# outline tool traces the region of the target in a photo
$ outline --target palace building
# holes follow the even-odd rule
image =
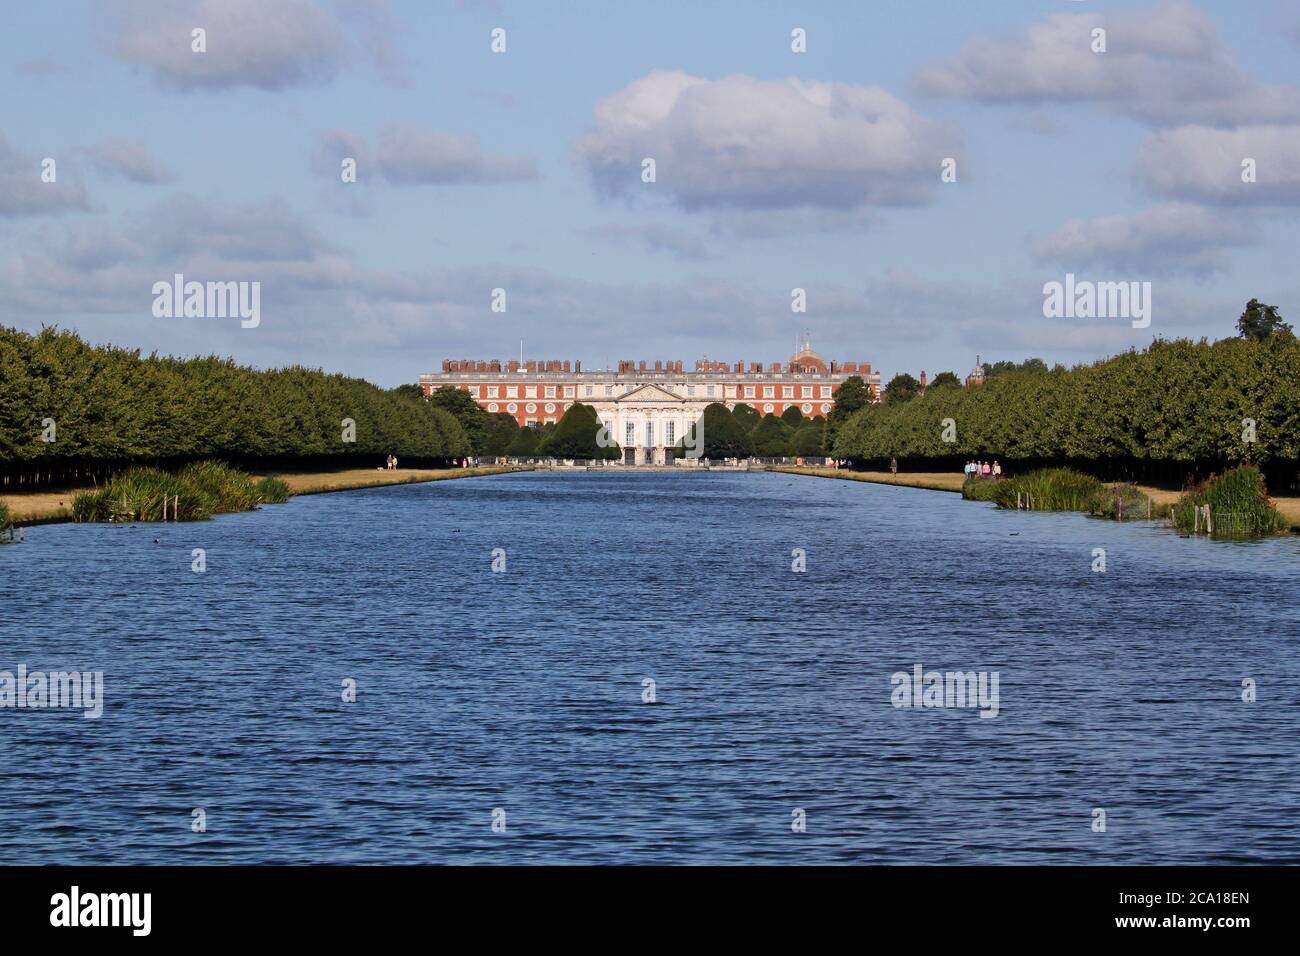
[[[708,403],[720,402],[730,409],[743,402],[761,414],[782,414],[788,407],[797,407],[805,417],[824,416],[832,409],[837,388],[847,378],[860,375],[875,398],[879,397],[880,377],[867,362],[828,363],[805,342],[786,362],[770,364],[697,360],[693,371],[684,370],[682,361],[619,361],[617,369],[582,371],[581,362],[443,360],[441,373],[421,373],[419,382],[426,397],[439,387],[464,388],[486,411],[510,413],[520,425],[555,423],[575,401],[592,405],[613,438],[625,449],[625,454],[635,448],[634,463],[664,463],[665,455],[701,416]]]

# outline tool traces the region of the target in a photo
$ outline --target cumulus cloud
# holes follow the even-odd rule
[[[602,194],[623,198],[664,195],[686,210],[776,210],[803,207],[834,210],[918,204],[929,200],[939,183],[942,159],[960,156],[956,134],[914,112],[907,104],[878,87],[797,79],[767,81],[741,75],[711,81],[682,72],[652,72],[596,103],[594,127],[575,143],[575,152]],[[642,183],[642,160],[648,156],[656,161],[656,183]]]
[[[353,53],[340,22],[327,8],[301,0],[187,0],[160,2],[153,0],[122,0],[111,9],[114,52],[122,59],[149,69],[160,86],[183,91],[228,89],[242,86],[271,90],[330,81],[346,64]],[[190,32],[197,27],[206,30],[206,52],[193,52]]]
[[[1226,130],[1201,126],[1189,126],[1157,133],[1141,145],[1138,155],[1138,172],[1147,188],[1158,194],[1212,203],[1250,205],[1300,205],[1300,125],[1265,125]],[[1255,160],[1255,182],[1243,182],[1243,162],[1246,158]]]
[[[42,159],[11,147],[4,135],[0,132],[0,217],[22,217],[58,214],[71,211],[86,211],[90,206],[83,186],[66,178],[66,170],[61,169],[57,157],[49,157],[55,160],[55,182],[45,182],[42,178]]]
[[[144,144],[136,142],[110,141],[86,149],[87,154],[95,166],[104,174],[125,179],[139,184],[156,185],[171,181],[171,176],[152,155]]]
[[[333,177],[338,176],[342,159],[351,157],[358,162],[358,182],[368,178],[371,168],[384,181],[397,186],[465,184],[488,184],[537,178],[536,164],[530,157],[497,155],[485,151],[477,137],[470,134],[454,134],[407,125],[393,125],[382,130],[373,149],[361,138],[345,131],[335,130],[321,135],[313,161],[315,171]]]
[[[1170,0],[1143,12],[1102,12],[1058,13],[1018,34],[1000,37],[981,35],[970,40],[953,60],[924,68],[916,79],[920,89],[928,94],[1007,104],[1094,103],[1154,125],[1268,123],[1300,118],[1300,88],[1293,85],[1263,85],[1244,72],[1219,38],[1213,22],[1186,0]],[[1107,53],[1092,53],[1092,31],[1099,26],[1107,31]]]
[[[1188,274],[1203,276],[1228,269],[1227,247],[1252,245],[1256,240],[1254,230],[1249,223],[1232,220],[1205,207],[1182,203],[1167,203],[1145,209],[1133,215],[1116,215],[1067,221],[1052,233],[1031,243],[1031,252],[1038,260],[1056,262],[1069,269],[1101,267],[1126,276]]]

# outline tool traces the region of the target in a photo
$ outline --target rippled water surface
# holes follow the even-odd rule
[[[24,545],[0,548],[1,670],[103,670],[107,703],[98,721],[72,711],[0,709],[0,857],[8,862],[1149,863],[1300,862],[1300,538],[1239,545],[1185,539],[1157,526],[1094,521],[1077,515],[1003,513],[944,493],[770,474],[522,474],[322,495],[198,524],[126,527],[56,525],[28,529]],[[990,720],[972,710],[892,707],[890,675],[914,668],[999,672],[999,715]],[[1258,702],[1241,701],[1242,679],[1258,681]],[[191,571],[192,548],[206,549],[207,573]],[[355,704],[340,700],[345,677],[359,686]],[[207,833],[191,832],[193,809],[206,812]],[[806,551],[807,572],[791,572],[794,548]],[[794,809],[806,811],[807,833],[791,832]],[[1106,833],[1092,832],[1094,807],[1106,810]],[[1093,573],[1094,548],[1106,549],[1107,572]],[[491,572],[494,548],[505,549],[506,572]],[[656,704],[642,703],[643,679],[655,681]],[[505,809],[506,832],[492,832],[493,809]]]

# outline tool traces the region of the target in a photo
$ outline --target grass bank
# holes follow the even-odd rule
[[[1175,508],[1184,497],[1183,492],[1151,486],[1122,483],[1104,483],[1082,476],[1081,483],[1061,482],[1057,488],[1041,477],[1030,479],[1031,474],[998,480],[966,480],[960,473],[898,473],[860,471],[819,467],[771,466],[768,470],[783,473],[885,484],[961,493],[969,499],[999,502],[999,495],[1005,495],[1006,507],[1015,508],[1017,486],[1021,492],[1021,506],[1026,506],[1025,495],[1038,491],[1031,504],[1035,510],[1043,510],[1048,502],[1055,504],[1073,497],[1080,506],[1077,510],[1105,518],[1146,519],[1148,502],[1152,518],[1169,518],[1176,521]],[[1300,496],[1267,499],[1280,517],[1276,525],[1264,524],[1300,534]],[[1224,528],[1243,519],[1232,518],[1219,526]],[[1232,506],[1226,495],[1224,506],[1233,514]],[[1085,502],[1079,494],[1082,489],[1089,493]]]
[[[300,495],[342,491],[368,487],[451,479],[530,470],[525,467],[504,467],[429,469],[400,469],[393,471],[365,468],[330,471],[282,473],[277,476],[284,483],[289,494]],[[0,507],[7,511],[15,525],[32,525],[73,520],[72,504],[78,494],[97,490],[90,486],[60,490],[16,493],[0,496]]]
[[[964,476],[945,472],[937,473],[902,473],[895,475],[888,472],[856,471],[847,468],[839,469],[816,466],[773,465],[768,467],[769,471],[792,474],[920,488],[930,490],[961,493]]]

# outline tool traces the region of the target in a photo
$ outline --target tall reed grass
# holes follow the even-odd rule
[[[190,464],[173,474],[151,467],[135,467],[114,475],[103,487],[76,495],[72,507],[73,520],[79,522],[145,522],[167,520],[205,520],[214,514],[254,510],[261,503],[282,503],[289,498],[288,486],[277,477],[259,480],[222,462],[203,461]]]
[[[1104,486],[1097,478],[1066,468],[1045,468],[995,482],[997,489],[993,498],[1001,509],[1023,507],[1033,510],[1066,511],[1090,511],[1093,504],[1104,491]]]
[[[1258,468],[1252,465],[1243,465],[1189,487],[1172,510],[1172,520],[1180,532],[1189,533],[1207,531],[1203,508],[1209,505],[1211,536],[1231,538],[1255,537],[1286,532],[1290,524],[1276,509],[1268,497],[1264,479]]]

